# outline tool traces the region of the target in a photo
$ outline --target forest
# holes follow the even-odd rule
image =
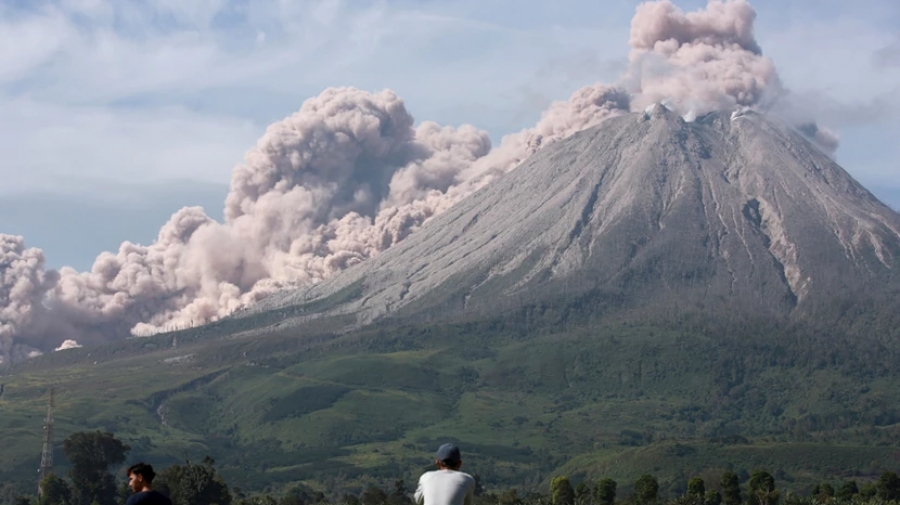
[[[620,486],[616,480],[607,477],[592,481],[584,479],[576,483],[566,475],[553,475],[547,487],[494,489],[476,474],[475,505],[818,505],[863,504],[880,505],[900,502],[900,477],[894,471],[885,471],[876,480],[864,481],[821,482],[805,492],[781,491],[774,476],[766,470],[757,468],[752,470],[728,471],[722,473],[719,479],[708,482],[701,476],[690,477],[681,491],[663,491],[656,476],[648,473]],[[216,468],[214,460],[208,456],[198,463],[187,460],[159,469],[152,488],[169,496],[174,505],[414,505],[411,496],[416,486],[401,479],[385,482],[382,486],[370,485],[363,489],[345,488],[333,479],[329,484],[298,482],[277,490],[246,494],[238,487],[230,486]],[[76,432],[64,440],[63,449],[69,468],[64,477],[49,472],[41,481],[35,494],[24,493],[15,486],[4,484],[0,488],[0,505],[115,505],[125,503],[132,492],[128,485],[124,463],[131,448],[108,431]]]

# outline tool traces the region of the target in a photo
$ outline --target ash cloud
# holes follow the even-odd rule
[[[58,347],[53,351],[61,351],[65,350],[78,348],[83,347],[77,343],[77,341],[71,339],[67,339]]]
[[[499,146],[492,146],[487,133],[472,126],[449,127],[426,121],[417,125],[401,99],[389,90],[373,93],[351,88],[331,88],[306,101],[297,113],[271,125],[233,172],[222,223],[210,218],[201,207],[186,207],[173,214],[150,246],[124,242],[117,251],[100,253],[89,272],[45,270],[42,251],[26,248],[22,237],[0,236],[0,360],[21,360],[49,351],[206,323],[252,304],[277,291],[317,283],[400,242],[428,220],[514,168],[542,147],[613,117],[660,101],[686,116],[739,106],[762,108],[783,91],[771,60],[763,56],[753,34],[754,10],[744,0],[712,1],[705,10],[685,14],[665,0],[639,5],[632,23],[630,67],[618,85],[593,84],[577,90],[568,100],[551,103],[535,126],[504,137]],[[826,144],[833,141],[815,124],[805,129]]]
[[[748,107],[781,114],[812,142],[829,155],[833,155],[839,144],[839,135],[813,120],[808,104],[799,103],[782,84],[772,60],[764,55],[754,35],[755,11],[747,0],[711,0],[704,10],[685,13],[668,0],[640,4],[632,21],[629,54],[630,67],[625,79],[635,97],[633,104],[638,109],[660,102],[689,119],[712,111]]]
[[[642,108],[659,101],[685,115],[696,114],[742,106],[761,106],[780,92],[781,84],[772,61],[763,55],[752,31],[756,15],[749,3],[743,0],[724,1],[712,0],[703,11],[684,13],[668,0],[644,3],[639,6],[632,21],[630,43],[631,49],[629,79],[637,96],[636,106]]]
[[[34,248],[26,248],[23,237],[0,234],[0,364],[4,364],[13,359],[23,359],[39,355],[38,350],[28,343],[41,344],[30,339],[27,343],[20,338],[35,322],[46,310],[42,302],[44,295],[59,281],[59,274],[54,271],[48,271],[44,269],[45,257],[41,250]]]
[[[809,140],[823,151],[829,154],[834,154],[839,144],[839,135],[835,132],[820,126],[813,122],[798,125],[798,130],[806,136]]]
[[[25,249],[20,236],[6,241],[14,255],[28,259],[4,269],[4,279],[27,279],[26,288],[4,289],[16,295],[4,304],[3,356],[12,357],[13,336],[18,345],[29,343],[29,350],[58,348],[65,339],[87,344],[200,324],[215,320],[281,289],[316,283],[399,242],[429,219],[510,170],[542,146],[629,110],[629,97],[624,90],[594,84],[577,91],[569,101],[553,103],[536,126],[506,137],[493,150],[488,134],[471,126],[449,127],[426,121],[417,127],[402,101],[392,91],[370,93],[351,88],[333,88],[305,102],[297,113],[269,127],[263,137],[234,170],[222,224],[210,218],[198,207],[186,207],[175,213],[161,229],[155,242],[148,246],[124,242],[117,252],[102,252],[87,273],[64,267],[57,273],[43,269],[43,255],[38,249]]]

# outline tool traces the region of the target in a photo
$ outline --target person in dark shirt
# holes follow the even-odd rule
[[[127,500],[126,505],[172,505],[171,500],[163,494],[152,489],[152,482],[155,476],[155,473],[151,465],[141,462],[130,467],[127,472],[129,479],[129,486],[135,494]]]

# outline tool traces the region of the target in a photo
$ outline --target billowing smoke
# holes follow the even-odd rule
[[[77,343],[77,341],[71,339],[67,339],[58,347],[53,351],[59,351],[78,348],[83,347]]]
[[[703,11],[684,13],[668,0],[639,4],[631,24],[629,67],[625,80],[634,97],[633,106],[638,109],[660,102],[689,119],[711,111],[747,107],[769,110],[777,108],[780,113],[790,111],[785,118],[794,123],[807,138],[828,154],[834,154],[840,140],[837,134],[817,124],[806,114],[801,114],[780,81],[774,63],[764,55],[754,35],[755,11],[747,0],[711,0]]]
[[[39,355],[38,350],[12,337],[20,336],[29,328],[44,309],[42,302],[44,295],[55,285],[60,275],[54,271],[46,271],[44,267],[45,257],[41,250],[34,248],[26,248],[22,237],[0,234],[0,365],[12,359],[21,359]]]
[[[543,144],[561,139],[630,108],[626,92],[598,85],[579,90],[568,102],[554,103],[536,127],[506,137],[500,147],[492,150],[488,134],[470,126],[455,128],[424,122],[416,128],[402,101],[392,92],[369,93],[350,88],[329,89],[304,103],[299,112],[271,126],[235,169],[226,203],[224,224],[216,222],[195,206],[178,210],[162,228],[152,246],[123,243],[117,253],[101,253],[88,273],[64,267],[59,273],[43,271],[43,254],[34,248],[26,252],[37,259],[7,272],[10,277],[36,279],[16,291],[15,303],[6,303],[12,328],[4,332],[7,355],[13,334],[48,350],[65,338],[90,343],[204,323],[221,317],[280,289],[318,282],[397,243],[430,218],[517,165]],[[25,249],[18,236],[12,250],[21,257]],[[58,340],[46,343],[40,336],[53,333]],[[37,324],[31,314],[37,309],[42,313]]]
[[[134,334],[148,334],[165,327],[193,325],[210,321],[283,288],[317,282],[394,244],[422,222],[416,214],[401,219],[395,207],[415,201],[420,195],[446,191],[458,173],[491,150],[488,134],[473,128],[438,128],[429,122],[414,130],[413,119],[400,99],[392,92],[369,93],[350,88],[330,89],[304,103],[299,112],[269,127],[255,148],[246,153],[245,162],[235,168],[225,210],[226,222],[218,223],[206,216],[200,208],[182,208],[163,226],[153,246],[124,243],[117,254],[106,253],[98,257],[90,273],[78,273],[66,268],[52,296],[66,306],[81,309],[78,317],[83,324],[97,325],[105,320],[124,321]]]
[[[543,146],[600,123],[606,119],[660,101],[687,116],[738,106],[759,107],[782,90],[771,61],[763,57],[753,35],[754,11],[744,0],[711,1],[707,9],[686,15],[664,0],[640,5],[632,23],[630,70],[619,86],[589,85],[575,92],[567,101],[552,103],[535,126],[507,136],[493,149],[487,133],[470,126],[448,127],[425,121],[417,126],[400,98],[390,91],[371,93],[351,88],[331,88],[305,102],[298,112],[270,126],[233,172],[230,190],[225,200],[225,221],[219,224],[197,207],[182,208],[162,227],[154,244],[146,246],[124,242],[116,253],[102,252],[88,273],[65,268],[57,272],[45,270],[42,251],[25,247],[21,237],[0,236],[0,361],[24,359],[52,349],[56,350],[210,322],[279,290],[319,282],[398,243],[432,217],[511,170]],[[819,128],[810,135],[828,138]]]
[[[839,137],[837,133],[818,125],[814,122],[809,122],[798,125],[798,130],[823,151],[831,155],[837,150],[839,143]]]
[[[632,21],[630,43],[631,49],[629,79],[637,98],[635,105],[642,108],[653,103],[661,102],[687,116],[739,106],[756,106],[778,95],[781,87],[773,62],[762,54],[753,34],[755,12],[746,0],[719,1],[712,0],[705,10],[685,14],[667,0],[640,4]]]

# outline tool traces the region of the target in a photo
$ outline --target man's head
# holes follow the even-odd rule
[[[437,454],[437,458],[436,462],[440,469],[445,469],[458,470],[461,466],[462,461],[460,451],[458,447],[450,443],[446,443],[439,447]]]
[[[140,462],[128,468],[127,473],[129,480],[129,486],[135,493],[150,489],[153,480],[156,475],[151,465]]]

